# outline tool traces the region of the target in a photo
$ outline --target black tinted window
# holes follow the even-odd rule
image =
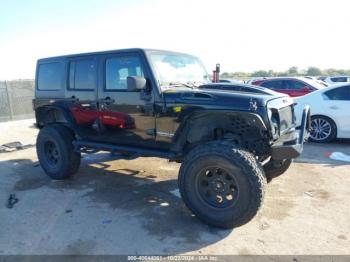
[[[128,56],[124,57],[114,57],[106,59],[106,69],[105,73],[106,81],[106,90],[127,90],[127,76],[137,76],[142,77],[144,76],[141,65],[140,59],[136,56]]]
[[[343,100],[350,101],[350,86],[345,86],[337,88],[328,91],[324,93],[330,100]]]
[[[284,80],[284,83],[285,89],[294,90],[301,90],[301,89],[306,87],[307,85],[304,83],[300,81],[294,80]]]
[[[335,77],[331,78],[332,81],[335,82],[348,82],[348,77]]]
[[[39,65],[38,72],[38,79],[37,81],[38,89],[43,90],[57,90],[61,89],[62,85],[63,64],[58,62],[56,63],[51,63],[43,64]]]
[[[284,89],[282,80],[271,80],[269,81],[264,81],[261,85],[261,86],[271,89]]]
[[[94,60],[90,59],[88,60],[79,60],[70,62],[69,77],[69,85],[70,89],[88,90],[92,90],[95,89],[96,81],[96,68]]]

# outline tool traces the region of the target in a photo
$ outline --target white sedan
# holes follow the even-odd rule
[[[350,83],[345,84],[338,84],[313,92],[301,97],[295,98],[296,106],[295,111],[297,119],[297,122],[300,126],[302,111],[305,105],[310,105],[311,111],[311,128],[309,140],[313,142],[328,142],[336,138],[350,138]]]

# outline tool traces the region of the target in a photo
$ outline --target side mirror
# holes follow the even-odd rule
[[[146,79],[142,77],[130,76],[128,76],[127,79],[127,87],[128,91],[136,91],[146,89]]]

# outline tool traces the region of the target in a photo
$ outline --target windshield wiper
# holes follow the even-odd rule
[[[181,87],[179,86],[187,87],[193,89],[195,86],[193,84],[180,82],[170,82],[169,85],[169,87]]]
[[[198,82],[189,82],[185,83],[183,82],[178,81],[174,82],[170,82],[166,84],[160,85],[163,87],[161,88],[170,89],[176,87],[184,87],[193,89],[197,89],[199,86],[203,84],[204,83]]]

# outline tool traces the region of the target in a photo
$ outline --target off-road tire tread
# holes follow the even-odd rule
[[[61,124],[50,124],[41,129],[37,138],[37,151],[38,157],[40,160],[39,153],[40,155],[39,149],[40,151],[39,145],[41,141],[42,135],[46,135],[54,137],[55,141],[65,148],[64,150],[68,157],[68,160],[57,173],[53,174],[46,170],[42,163],[41,164],[44,170],[51,178],[56,180],[60,180],[68,178],[77,172],[80,166],[81,160],[81,154],[74,151],[74,147],[72,143],[75,139],[74,134],[69,128]]]
[[[204,222],[217,227],[226,228],[231,228],[240,226],[250,221],[258,212],[263,203],[265,192],[265,187],[267,183],[263,168],[254,156],[253,154],[244,149],[237,147],[228,141],[213,141],[197,146],[186,155],[180,169],[178,183],[182,198],[187,207]],[[247,209],[241,217],[233,221],[229,218],[223,223],[219,223],[208,217],[198,215],[198,213],[187,195],[184,184],[187,173],[187,168],[197,159],[202,156],[211,154],[222,157],[230,161],[235,160],[234,164],[240,166],[243,170],[245,174],[249,174],[248,179],[251,186],[251,198]]]

